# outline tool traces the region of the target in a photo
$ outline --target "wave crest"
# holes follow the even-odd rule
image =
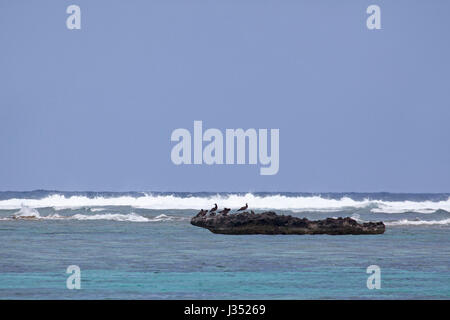
[[[401,219],[403,220],[383,222],[388,226],[401,226],[408,225],[412,226],[431,225],[449,225],[450,223],[450,219],[436,220],[413,220]]]
[[[83,214],[77,214],[70,216],[62,216],[57,214],[53,214],[45,216],[41,216],[38,210],[36,209],[25,206],[22,206],[21,209],[8,218],[3,218],[0,220],[63,220],[77,220],[81,221],[94,220],[109,220],[113,221],[134,222],[155,222],[164,221],[183,220],[185,217],[178,217],[170,216],[163,214],[157,216],[153,218],[144,217],[133,212],[129,214],[114,214],[110,213],[89,215]]]
[[[117,206],[127,206],[135,208],[150,209],[192,209],[209,208],[216,202],[222,207],[239,208],[245,203],[249,203],[252,208],[262,210],[268,209],[279,210],[291,210],[295,212],[317,211],[326,212],[335,212],[344,210],[366,208],[375,213],[404,213],[408,212],[431,213],[441,210],[450,211],[450,199],[439,201],[397,201],[375,200],[368,199],[358,200],[345,196],[339,199],[335,199],[318,196],[296,196],[274,195],[261,196],[248,193],[244,195],[233,194],[222,195],[182,197],[175,195],[157,195],[145,194],[141,196],[94,197],[80,196],[67,196],[59,194],[53,194],[40,199],[24,199],[14,198],[0,201],[0,209],[19,209],[23,206],[34,208],[41,208],[50,207],[56,210],[89,207],[93,212],[102,210],[106,207]]]

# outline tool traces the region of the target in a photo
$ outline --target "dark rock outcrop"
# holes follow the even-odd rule
[[[274,212],[266,212],[258,214],[245,212],[237,214],[212,216],[208,215],[203,216],[199,215],[195,216],[190,220],[192,225],[205,228],[214,233],[223,234],[294,234],[302,235],[307,234],[351,235],[372,234],[382,234],[385,230],[385,226],[383,222],[375,222],[359,223],[353,219],[348,217],[344,218],[328,218],[323,220],[313,221],[307,219],[283,215],[278,215]]]

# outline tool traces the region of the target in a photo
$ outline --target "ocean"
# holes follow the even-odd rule
[[[82,192],[32,191],[28,192],[0,192],[0,299],[450,299],[450,194],[335,193],[222,193]],[[359,221],[384,221],[387,231],[381,235],[219,235],[191,225],[189,219],[201,209],[210,209],[215,203],[222,207],[238,208],[247,203],[254,212],[272,211],[315,220],[330,217],[352,217]],[[81,288],[71,290],[65,285],[68,278],[67,268],[73,265],[80,267]],[[367,268],[373,265],[379,266],[381,289],[369,289]]]

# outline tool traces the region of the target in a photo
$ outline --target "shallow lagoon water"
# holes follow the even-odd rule
[[[450,299],[450,224],[412,225],[407,224],[389,225],[389,221],[444,221],[450,214],[441,210],[434,213],[373,213],[370,208],[357,208],[331,212],[277,210],[277,212],[316,219],[332,216],[353,216],[363,220],[388,221],[386,233],[382,235],[351,235],[341,236],[317,235],[218,235],[189,224],[189,219],[197,210],[148,209],[125,206],[105,206],[101,208],[37,208],[41,219],[35,220],[7,219],[20,209],[0,209],[0,299],[283,299]],[[366,285],[367,278],[366,267],[377,264],[381,269],[381,290],[369,290]],[[68,265],[78,265],[81,270],[81,290],[67,290],[66,285]],[[132,214],[146,219],[146,221],[120,221],[122,216]],[[99,214],[110,215],[87,220],[83,216],[94,216]],[[44,219],[57,214],[58,218]]]

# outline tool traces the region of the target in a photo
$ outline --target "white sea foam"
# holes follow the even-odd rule
[[[170,216],[164,215],[166,214],[161,214],[151,220],[153,221],[170,221],[178,219],[176,217]],[[179,219],[184,219],[182,218],[178,218]]]
[[[39,211],[33,208],[27,207],[29,206],[22,205],[19,211],[15,212],[13,215],[13,217],[17,219],[24,218],[37,219],[41,218]]]
[[[110,213],[102,214],[87,215],[83,214],[76,214],[72,216],[68,216],[67,219],[76,220],[107,220],[117,221],[140,222],[156,222],[163,221],[184,220],[188,218],[184,217],[180,217],[170,216],[163,214],[157,216],[153,218],[144,217],[133,212],[129,214],[112,214]]]
[[[450,223],[450,219],[436,220],[413,220],[401,219],[403,220],[383,222],[388,226],[398,226],[409,225],[413,226],[430,225],[449,225]]]
[[[65,218],[57,214],[53,214],[46,216],[41,216],[38,210],[34,208],[32,208],[22,205],[21,209],[13,214],[13,216],[11,217],[2,218],[2,220],[9,220],[13,219],[18,220],[53,220],[61,219]]]
[[[438,210],[444,210],[450,212],[450,198],[442,201],[391,201],[366,199],[362,200],[355,200],[348,197],[343,197],[339,199],[332,199],[319,196],[289,196],[279,195],[259,196],[248,193],[244,195],[218,195],[203,197],[198,196],[186,197],[181,197],[174,195],[154,195],[148,194],[138,197],[127,196],[107,197],[97,197],[91,198],[83,196],[74,196],[68,197],[58,194],[51,195],[41,199],[12,199],[0,200],[0,209],[20,209],[22,205],[32,208],[41,208],[50,207],[56,210],[89,207],[93,211],[99,211],[108,206],[127,206],[145,209],[207,209],[217,202],[221,207],[240,208],[244,203],[248,203],[251,208],[258,209],[291,210],[295,212],[315,211],[328,212],[333,212],[350,209],[367,208],[375,213],[403,213],[407,212],[432,213]]]
[[[399,213],[412,212],[428,214],[426,213],[432,213],[438,210],[444,210],[450,212],[450,198],[444,201],[423,201],[419,202],[413,201],[375,201],[377,207],[371,209],[372,212],[377,213]]]
[[[187,218],[181,217],[170,216],[163,214],[157,216],[153,218],[148,218],[137,214],[133,212],[129,214],[115,214],[111,213],[99,214],[88,215],[84,214],[77,214],[69,216],[62,216],[57,214],[53,214],[45,216],[41,216],[38,210],[36,209],[25,206],[22,206],[20,210],[13,214],[13,216],[1,218],[0,220],[81,220],[106,220],[117,221],[140,222],[155,222],[164,221],[183,220]]]
[[[76,214],[72,216],[67,217],[67,219],[78,220],[106,220],[119,221],[140,222],[147,222],[151,221],[150,219],[136,214],[135,213],[132,213],[128,214],[96,214],[92,215]]]
[[[100,220],[106,220],[124,222],[153,222],[166,221],[183,220],[190,219],[187,217],[172,216],[164,214],[161,214],[155,217],[145,217],[132,212],[128,214],[109,213],[95,214],[77,214],[69,216],[62,216],[57,214],[53,214],[42,217],[37,209],[26,206],[23,205],[19,210],[9,217],[2,217],[0,220],[77,220],[81,221]],[[405,219],[393,221],[389,221],[383,222],[388,226],[403,226],[407,225],[411,226],[434,225],[450,225],[450,218],[446,219],[438,220],[422,220],[418,219],[414,220],[409,220]],[[360,217],[360,215],[355,213],[352,218],[360,222],[365,222]]]

